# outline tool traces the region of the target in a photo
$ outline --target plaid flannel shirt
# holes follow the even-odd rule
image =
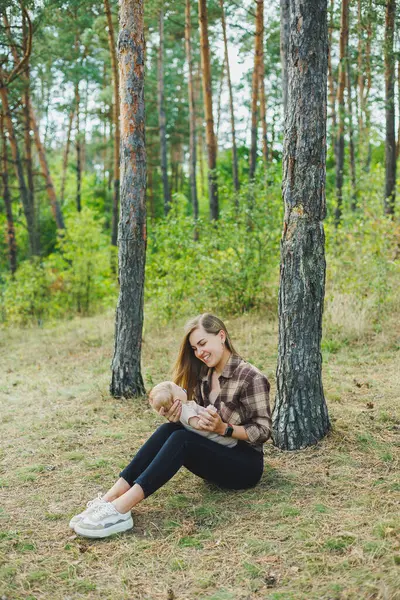
[[[214,403],[210,401],[209,396],[211,388],[212,368],[208,369],[207,373],[198,383],[194,392],[194,400],[201,406],[206,407],[213,403],[224,422],[234,425],[240,425],[245,428],[251,445],[256,449],[262,452],[262,444],[271,436],[271,414],[269,402],[269,395],[270,385],[264,374],[252,365],[244,361],[240,356],[231,355],[219,378],[220,392]]]

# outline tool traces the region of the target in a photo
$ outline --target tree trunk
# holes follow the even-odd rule
[[[290,23],[290,0],[280,0],[280,50],[282,73],[282,87],[283,99],[284,115],[286,115],[287,105],[288,83],[288,73],[287,69],[288,59],[289,39]]]
[[[196,123],[195,108],[192,59],[191,44],[191,8],[190,0],[186,0],[185,9],[185,40],[186,58],[188,65],[188,89],[189,111],[190,140],[189,153],[189,169],[191,196],[194,218],[196,221],[198,218],[199,210],[198,205],[198,201],[196,175],[196,163],[197,159],[196,154]]]
[[[262,126],[262,148],[263,154],[264,166],[266,169],[268,162],[268,149],[267,132],[266,109],[265,84],[264,79],[265,79],[264,52],[263,50],[260,62],[259,81],[260,105],[260,118]]]
[[[329,98],[329,102],[331,114],[332,125],[333,133],[332,131],[333,144],[333,148],[335,151],[336,135],[336,98],[335,83],[333,74],[331,57],[333,44],[333,24],[334,4],[334,0],[331,0],[330,7],[330,24],[328,32],[329,47],[328,52],[328,76]]]
[[[282,449],[295,450],[317,443],[327,432],[330,426],[321,377],[322,360],[320,347],[326,270],[323,220],[326,214],[325,190],[327,63],[328,38],[327,31],[327,0],[290,0],[290,42],[288,65],[288,94],[283,161],[283,196],[285,207],[284,225],[281,243],[281,266],[279,300],[279,339],[276,401],[273,413],[273,438],[275,445]]]
[[[60,201],[62,205],[64,203],[65,187],[66,176],[68,164],[68,158],[69,154],[71,137],[72,125],[74,117],[75,111],[76,110],[72,109],[69,116],[66,145],[63,158],[62,174],[61,179],[61,184]]]
[[[342,189],[343,185],[344,151],[344,130],[345,112],[344,93],[346,82],[346,68],[347,58],[348,36],[349,5],[347,0],[342,0],[341,11],[340,42],[340,57],[337,95],[338,113],[338,125],[336,141],[336,188],[337,204],[335,214],[335,225],[338,226],[340,222],[342,214],[343,193]]]
[[[116,313],[115,344],[110,391],[114,397],[135,397],[145,395],[145,390],[141,370],[141,357],[143,318],[143,304],[146,246],[146,167],[144,86],[145,48],[143,14],[143,0],[120,0],[119,20],[120,30],[118,43],[120,91],[121,139],[121,202],[118,238],[119,250],[119,273],[120,291]]]
[[[355,158],[354,139],[353,116],[352,91],[351,76],[351,71],[350,60],[347,60],[347,79],[348,101],[349,136],[350,165],[351,180],[352,188],[352,194],[351,209],[354,211],[357,207],[357,196],[356,169]]]
[[[384,206],[385,214],[394,215],[396,186],[396,150],[395,127],[394,84],[394,69],[395,61],[393,48],[396,5],[395,0],[387,0],[386,5],[384,54],[385,58],[385,99],[386,105],[385,109],[386,119],[385,163],[385,189]]]
[[[236,140],[236,135],[232,88],[229,60],[227,38],[225,14],[223,0],[219,0],[221,9],[221,16],[223,33],[224,43],[224,51],[227,74],[227,78],[229,94],[229,99],[231,123],[232,145],[232,169],[234,188],[237,193],[240,188],[238,169],[238,162]],[[236,206],[238,203],[237,194],[235,198]]]
[[[29,107],[30,105],[30,93],[29,86],[30,88],[29,75],[29,66],[25,72],[24,82],[25,86],[22,96],[23,117],[24,125],[24,137],[25,159],[27,182],[28,202],[33,207],[33,211],[35,215],[35,211],[34,184],[33,170],[32,149],[31,128]],[[35,229],[37,232],[37,222],[35,222]]]
[[[400,116],[400,58],[398,58],[397,63],[397,79],[398,99],[398,113]],[[396,155],[396,159],[398,159],[400,151],[400,119],[399,117],[398,128],[397,136]]]
[[[31,125],[33,130],[35,143],[37,150],[42,173],[44,175],[46,183],[46,188],[49,199],[52,212],[54,218],[58,229],[65,229],[65,225],[61,208],[56,196],[54,185],[49,169],[44,148],[41,142],[39,129],[33,109],[32,104],[30,104],[30,115]]]
[[[9,141],[19,187],[21,199],[26,220],[29,240],[30,251],[31,255],[35,255],[39,254],[39,242],[37,234],[34,211],[34,207],[29,200],[29,195],[24,176],[22,164],[19,151],[13,123],[11,117],[11,113],[8,98],[8,93],[6,88],[2,79],[0,77],[0,95],[3,107],[4,121],[9,134]]]
[[[362,4],[361,0],[357,0],[357,18],[358,20],[357,24],[358,40],[357,53],[358,75],[359,110],[359,120],[358,124],[360,141],[362,148],[364,145],[364,116],[365,108],[364,85],[365,70],[363,65],[364,47],[363,33],[362,14]]]
[[[80,104],[79,81],[75,85],[75,100],[76,122],[76,137],[75,141],[76,155],[76,179],[77,183],[76,196],[76,201],[77,211],[80,212],[81,210],[81,170],[82,166],[81,161],[81,150],[80,127]]]
[[[164,214],[167,215],[170,209],[170,202],[171,202],[168,178],[167,151],[166,128],[166,119],[164,103],[164,14],[163,9],[161,7],[159,19],[159,33],[160,37],[158,59],[158,102],[159,122],[160,144],[161,172],[163,185],[164,205]]]
[[[220,126],[221,118],[222,98],[223,90],[225,75],[225,55],[224,57],[220,79],[220,83],[217,104],[217,115],[216,138],[216,151],[218,156],[218,143]]]
[[[3,185],[3,194],[7,223],[7,231],[6,235],[7,239],[9,264],[11,273],[13,276],[17,268],[17,251],[15,229],[12,208],[12,202],[8,182],[8,162],[7,143],[4,128],[4,122],[3,113],[0,111],[0,134],[2,142],[2,170],[1,174]]]
[[[214,131],[214,125],[212,105],[212,86],[208,34],[208,20],[206,0],[198,0],[200,32],[200,43],[202,71],[204,108],[206,124],[206,136],[208,160],[208,180],[209,186],[210,220],[217,220],[219,216],[218,190],[216,170],[216,143]]]
[[[365,65],[366,81],[367,85],[366,88],[364,105],[365,109],[365,126],[364,139],[367,149],[367,153],[364,170],[368,173],[370,168],[371,154],[370,129],[371,119],[371,112],[369,106],[369,97],[372,84],[371,67],[371,53],[372,31],[372,5],[371,0],[369,0],[368,6],[366,32],[367,32],[365,57],[366,67]]]
[[[28,89],[25,99],[24,109],[26,112],[26,123],[30,122],[29,129],[32,128],[34,136],[34,139],[38,154],[42,173],[46,181],[46,189],[50,202],[52,213],[57,225],[57,229],[64,229],[65,227],[61,208],[57,200],[54,185],[51,176],[47,161],[44,147],[41,142],[39,128],[33,107],[30,98]],[[3,19],[8,36],[10,39],[10,44],[15,64],[19,62],[19,58],[17,49],[12,39],[10,32],[10,25],[6,14],[4,11]],[[30,82],[29,73],[28,69],[21,75],[28,87]]]
[[[113,185],[113,199],[111,237],[111,244],[117,247],[119,208],[120,180],[120,136],[119,113],[120,108],[119,91],[119,79],[114,29],[110,7],[109,0],[104,0],[104,5],[107,21],[109,45],[112,71],[113,97],[113,113],[114,135],[114,151],[113,170],[114,174]]]
[[[256,0],[257,4],[256,14],[254,66],[252,80],[252,95],[251,118],[251,143],[250,154],[249,177],[251,182],[254,178],[256,169],[257,157],[257,141],[258,119],[258,95],[259,85],[260,63],[262,55],[264,27],[263,17],[264,11],[264,0]]]

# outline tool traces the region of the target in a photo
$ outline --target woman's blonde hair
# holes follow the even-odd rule
[[[204,313],[197,316],[186,323],[185,330],[185,334],[181,344],[174,370],[173,378],[175,383],[187,390],[187,398],[191,399],[199,378],[205,375],[208,369],[206,365],[196,357],[189,341],[189,338],[192,332],[202,326],[207,333],[216,335],[222,330],[226,335],[225,344],[228,349],[232,354],[237,355],[225,325],[221,319],[209,313]]]

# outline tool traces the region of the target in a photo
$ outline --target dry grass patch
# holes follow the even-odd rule
[[[266,471],[258,487],[244,492],[228,492],[211,486],[183,470],[165,487],[134,510],[134,530],[99,542],[76,537],[68,528],[68,520],[94,495],[110,486],[120,470],[160,421],[144,400],[118,402],[108,396],[109,366],[113,348],[113,314],[102,317],[72,321],[44,329],[5,331],[0,344],[2,375],[0,383],[2,458],[1,476],[0,595],[10,599],[53,599],[224,600],[259,599],[276,600],[400,600],[399,461],[400,418],[398,406],[400,383],[398,323],[391,324],[387,331],[348,343],[336,343],[335,348],[324,346],[324,383],[333,425],[333,432],[319,445],[297,453],[283,453],[268,443],[265,451]],[[275,391],[277,325],[259,314],[227,320],[239,351],[268,375]],[[148,386],[168,376],[178,347],[180,330],[147,320],[144,335],[144,376]]]

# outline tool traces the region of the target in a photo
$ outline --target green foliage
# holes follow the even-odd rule
[[[89,314],[107,305],[110,301],[114,302],[116,295],[116,283],[110,267],[112,250],[108,245],[108,238],[101,232],[102,221],[94,218],[94,214],[88,208],[84,208],[81,213],[74,214],[66,220],[67,230],[60,234],[55,252],[44,259],[36,258],[22,263],[14,277],[6,276],[2,292],[1,320],[22,325],[35,321],[40,323],[45,319],[61,317],[76,313]]]
[[[186,201],[184,197],[176,197],[168,218],[156,222],[150,229],[146,276],[146,296],[157,308],[158,313],[167,320],[177,314],[216,310],[221,313],[236,314],[269,304],[274,295],[273,291],[279,259],[280,214],[273,188],[265,190],[260,186],[256,188],[244,188],[239,197],[239,210],[235,210],[233,194],[230,198],[230,206],[224,210],[219,221],[211,223],[203,218],[195,224],[192,217],[186,215]],[[229,203],[225,197],[225,207]]]

